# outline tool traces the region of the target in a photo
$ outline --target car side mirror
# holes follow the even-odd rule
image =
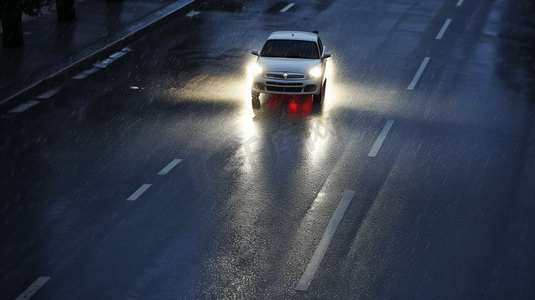
[[[259,55],[257,50],[253,50],[252,49],[251,54],[258,56]]]
[[[329,53],[325,53],[322,55],[322,59],[330,58],[331,56],[331,54]]]

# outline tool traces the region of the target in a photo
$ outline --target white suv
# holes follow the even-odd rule
[[[279,31],[271,33],[260,52],[254,50],[250,53],[259,56],[252,67],[253,78],[252,89],[252,97],[253,107],[258,107],[260,104],[259,99],[260,93],[283,94],[312,94],[315,102],[321,102],[324,97],[326,85],[325,71],[327,58],[331,57],[331,54],[326,52],[317,31],[312,32],[294,31]]]

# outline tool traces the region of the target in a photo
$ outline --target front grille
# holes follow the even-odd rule
[[[269,73],[268,74],[267,72],[266,77],[271,78],[273,78],[284,79],[283,74]]]
[[[266,84],[269,85],[286,86],[301,86],[304,84],[300,82],[282,82],[266,81]]]
[[[271,78],[284,79],[284,72],[279,72],[275,73],[266,73],[266,77]],[[305,77],[305,75],[304,74],[294,73],[287,73],[287,79],[304,79]]]
[[[268,91],[275,92],[298,93],[302,92],[302,87],[293,87],[275,86],[266,86],[266,90]]]
[[[304,79],[305,77],[304,75],[298,74],[291,74],[286,78],[291,79]]]

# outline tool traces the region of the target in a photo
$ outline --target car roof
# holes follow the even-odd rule
[[[269,36],[268,40],[301,40],[306,41],[317,42],[317,38],[318,38],[317,34],[312,32],[298,31],[277,31],[273,33]]]

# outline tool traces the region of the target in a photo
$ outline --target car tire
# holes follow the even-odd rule
[[[319,94],[313,96],[314,103],[322,103],[324,99],[325,95],[326,87],[327,80],[325,79],[323,83]]]
[[[261,93],[252,91],[251,93],[252,97],[252,106],[255,110],[260,108],[260,94]]]

